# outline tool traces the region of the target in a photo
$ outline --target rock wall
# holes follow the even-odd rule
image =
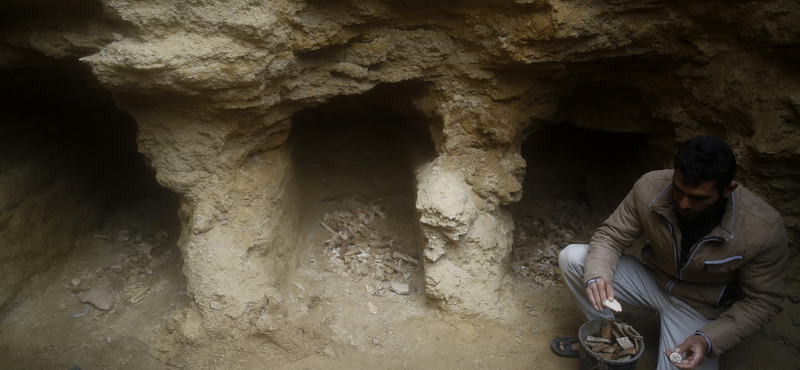
[[[75,149],[64,145],[58,145],[58,141],[34,135],[11,135],[6,131],[4,138],[0,140],[0,231],[0,281],[0,313],[10,306],[22,291],[24,283],[36,274],[44,273],[71,250],[77,237],[95,226],[102,211],[102,200],[95,197],[91,192],[93,178],[83,165],[85,158],[75,155],[63,155],[66,150]]]
[[[103,86],[113,93],[117,106],[137,121],[139,149],[157,172],[158,181],[180,196],[183,230],[181,238],[188,288],[209,329],[237,327],[246,332],[266,332],[270,326],[260,318],[272,291],[281,287],[281,275],[297,264],[291,244],[298,227],[290,153],[285,145],[295,112],[343,96],[384,89],[383,104],[428,129],[437,153],[434,159],[418,168],[416,205],[424,237],[425,290],[433,303],[453,313],[503,316],[493,297],[501,288],[514,223],[507,207],[520,199],[525,165],[519,150],[527,135],[549,123],[568,122],[581,127],[648,135],[648,143],[669,153],[682,141],[702,132],[720,136],[731,144],[742,162],[740,181],[768,199],[782,212],[791,231],[794,260],[800,226],[800,88],[798,43],[800,39],[800,5],[792,0],[726,2],[546,0],[487,1],[261,0],[143,2],[112,0],[86,4],[43,1],[5,4],[0,67],[14,71],[36,54],[86,63]]]
[[[152,173],[136,150],[136,123],[117,110],[109,93],[99,86],[89,70],[75,61],[57,61],[40,57],[32,59],[22,68],[0,71],[0,246],[0,313],[9,308],[27,280],[37,274],[58,273],[59,262],[74,248],[82,248],[75,241],[80,237],[89,236],[104,224],[108,214],[126,200],[148,193],[157,186]]]

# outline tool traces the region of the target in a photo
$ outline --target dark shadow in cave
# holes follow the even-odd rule
[[[4,184],[5,197],[0,197],[0,211],[17,212],[13,217],[17,223],[37,227],[36,233],[42,235],[40,241],[25,240],[20,234],[29,232],[22,228],[0,227],[6,239],[18,245],[11,247],[14,261],[25,263],[39,259],[47,262],[31,264],[27,274],[42,272],[60,263],[76,246],[63,240],[96,234],[109,238],[108,243],[121,251],[131,249],[131,245],[117,245],[118,236],[134,237],[138,234],[145,238],[158,230],[167,230],[172,241],[176,240],[180,231],[177,195],[158,184],[143,155],[137,152],[136,137],[137,129],[136,122],[117,108],[110,93],[101,86],[85,66],[76,61],[41,58],[28,67],[0,72],[0,180]],[[0,224],[6,217],[0,212]],[[0,266],[5,271],[14,267]]]
[[[510,208],[515,221],[515,233],[510,264],[514,273],[530,277],[543,286],[552,285],[560,281],[557,271],[557,256],[560,249],[571,243],[587,243],[595,228],[607,218],[628,192],[635,181],[645,172],[660,168],[667,158],[663,151],[650,144],[648,135],[641,134],[608,132],[577,127],[567,122],[545,126],[532,133],[522,145],[522,155],[527,164],[523,185],[523,196],[520,202],[513,204]]]
[[[380,88],[380,94],[368,94],[360,96],[337,97],[322,105],[300,111],[292,119],[293,126],[289,139],[299,209],[301,210],[299,245],[306,245],[319,250],[321,243],[332,236],[320,224],[326,214],[341,212],[352,212],[355,218],[354,206],[359,205],[363,211],[377,205],[385,215],[369,226],[387,242],[385,251],[398,251],[414,258],[419,258],[421,239],[415,205],[416,192],[415,169],[433,156],[434,150],[429,133],[406,116],[384,105],[386,98],[398,100],[408,99],[407,86]],[[348,244],[363,242],[363,236],[355,232]],[[380,253],[373,246],[371,253]],[[356,224],[365,221],[356,219]]]
[[[603,131],[578,127],[566,122],[546,126],[532,133],[522,145],[522,155],[527,164],[522,200],[514,205],[515,213],[530,212],[536,209],[551,210],[558,206],[557,202],[572,202],[587,210],[594,223],[604,220],[623,198],[637,179],[647,171],[661,168],[660,164],[669,159],[666,153],[648,143],[649,136],[642,134]]]

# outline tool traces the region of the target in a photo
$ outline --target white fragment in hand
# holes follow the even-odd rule
[[[669,357],[670,361],[676,364],[680,363],[682,360],[682,356],[678,353],[674,352],[672,353],[671,353]]]
[[[603,300],[603,305],[611,309],[616,312],[621,312],[622,308],[619,302],[614,299],[610,300],[610,302],[607,298],[604,302]]]

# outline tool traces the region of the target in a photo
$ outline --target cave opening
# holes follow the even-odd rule
[[[135,121],[116,107],[112,95],[99,84],[88,69],[77,61],[38,58],[25,68],[0,72],[0,225],[0,240],[5,247],[0,252],[3,320],[3,336],[9,338],[32,329],[19,324],[43,312],[63,312],[76,318],[73,322],[50,314],[41,324],[48,329],[43,335],[70,335],[81,332],[80,319],[107,318],[110,312],[163,313],[173,303],[186,304],[181,254],[176,245],[180,232],[177,195],[159,184],[136,145],[137,126]],[[110,292],[102,298],[111,308],[102,308],[89,293],[98,290]],[[24,357],[31,348],[22,348],[19,355]]]
[[[378,89],[364,95],[337,97],[321,105],[297,112],[293,117],[288,146],[292,152],[293,170],[300,221],[298,244],[306,246],[313,257],[326,270],[360,279],[371,279],[376,294],[382,294],[385,284],[402,281],[422,288],[421,233],[415,207],[416,190],[415,169],[434,155],[434,148],[426,128],[392,107],[392,102],[407,100],[406,85]]]
[[[635,181],[647,171],[665,168],[671,159],[664,150],[652,144],[654,138],[647,134],[622,132],[610,132],[576,126],[569,122],[564,121],[543,126],[529,135],[522,145],[521,153],[527,164],[523,185],[523,196],[520,202],[513,204],[510,209],[515,221],[515,233],[510,266],[515,273],[533,278],[536,283],[547,286],[553,285],[560,278],[557,273],[557,258],[559,250],[571,243],[587,243],[593,232],[614,210],[628,192]]]

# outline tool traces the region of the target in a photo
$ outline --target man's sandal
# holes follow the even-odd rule
[[[569,357],[578,357],[580,352],[573,350],[572,345],[574,343],[578,343],[581,341],[576,337],[555,337],[551,342],[551,347],[554,352],[562,356]]]

